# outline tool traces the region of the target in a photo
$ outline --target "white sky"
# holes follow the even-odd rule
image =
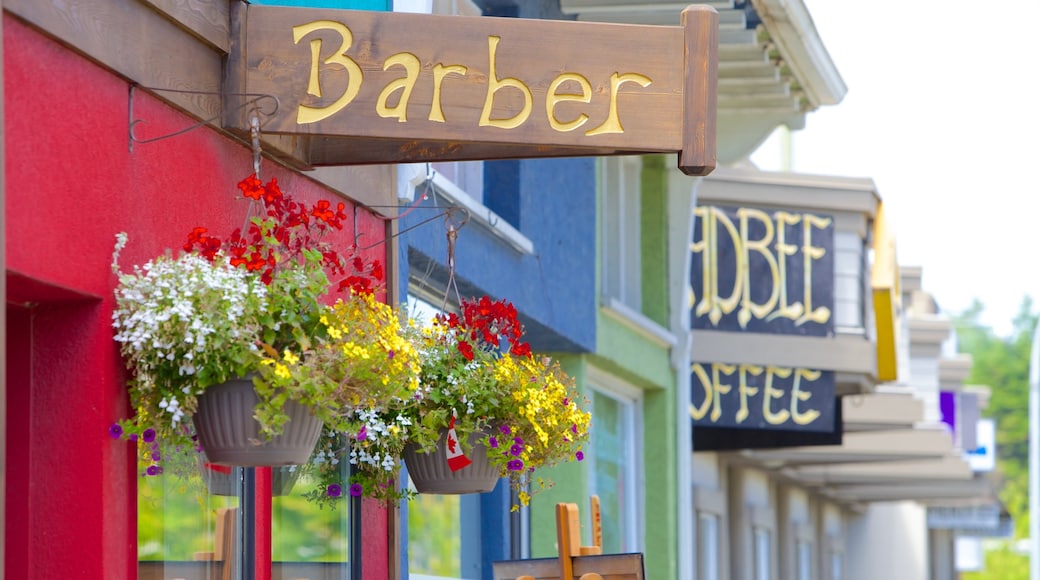
[[[895,231],[899,263],[923,267],[923,286],[935,296],[941,308],[951,313],[964,310],[976,296],[984,303],[983,323],[1006,335],[1024,295],[1029,294],[1040,308],[1040,117],[1040,39],[1036,27],[1040,19],[1040,0],[1008,0],[996,3],[949,0],[944,2],[804,0],[820,35],[849,90],[843,102],[810,113],[804,130],[793,132],[793,169],[798,172],[873,178]],[[769,142],[752,158],[763,170],[779,169],[776,143]]]

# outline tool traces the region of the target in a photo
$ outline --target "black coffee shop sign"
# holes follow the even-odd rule
[[[832,217],[805,212],[741,207],[702,206],[695,209],[695,232],[690,248],[692,256],[691,284],[693,294],[692,325],[694,329],[704,329],[817,336],[833,335],[834,269],[834,226]]]
[[[695,425],[772,430],[830,431],[834,428],[835,398],[835,372],[831,371],[747,364],[692,363],[692,381],[691,415]]]

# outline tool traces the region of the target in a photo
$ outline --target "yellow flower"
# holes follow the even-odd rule
[[[278,363],[280,364],[276,364],[275,371],[275,375],[280,378],[288,379],[291,377],[291,373],[285,365]]]
[[[299,361],[299,357],[297,356],[289,350],[285,349],[283,353],[283,359],[289,364],[296,365]]]

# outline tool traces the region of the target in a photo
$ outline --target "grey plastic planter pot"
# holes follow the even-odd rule
[[[293,401],[286,402],[285,409],[290,418],[282,434],[264,441],[259,432],[259,425],[253,417],[254,408],[258,400],[254,390],[251,378],[242,378],[206,388],[200,397],[198,407],[193,420],[200,444],[210,462],[215,464],[247,467],[266,466],[299,465],[307,462],[321,433],[323,423],[312,414],[308,408]]]
[[[487,433],[474,433],[469,436],[466,454],[472,463],[466,467],[454,472],[449,468],[445,451],[447,430],[443,430],[434,453],[420,453],[414,445],[409,444],[404,450],[404,460],[409,474],[418,492],[434,494],[458,494],[483,493],[492,491],[500,478],[499,472],[488,460],[486,447],[478,441]]]

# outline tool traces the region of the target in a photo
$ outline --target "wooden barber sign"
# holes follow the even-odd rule
[[[263,119],[263,132],[300,136],[297,153],[310,165],[352,164],[678,152],[680,169],[691,175],[706,175],[714,168],[718,13],[711,7],[691,6],[682,11],[682,26],[646,26],[504,18],[455,16],[237,5],[233,16],[234,36],[228,70],[226,124],[243,131],[249,129],[249,100],[257,95],[274,95],[279,103],[276,113]]]

